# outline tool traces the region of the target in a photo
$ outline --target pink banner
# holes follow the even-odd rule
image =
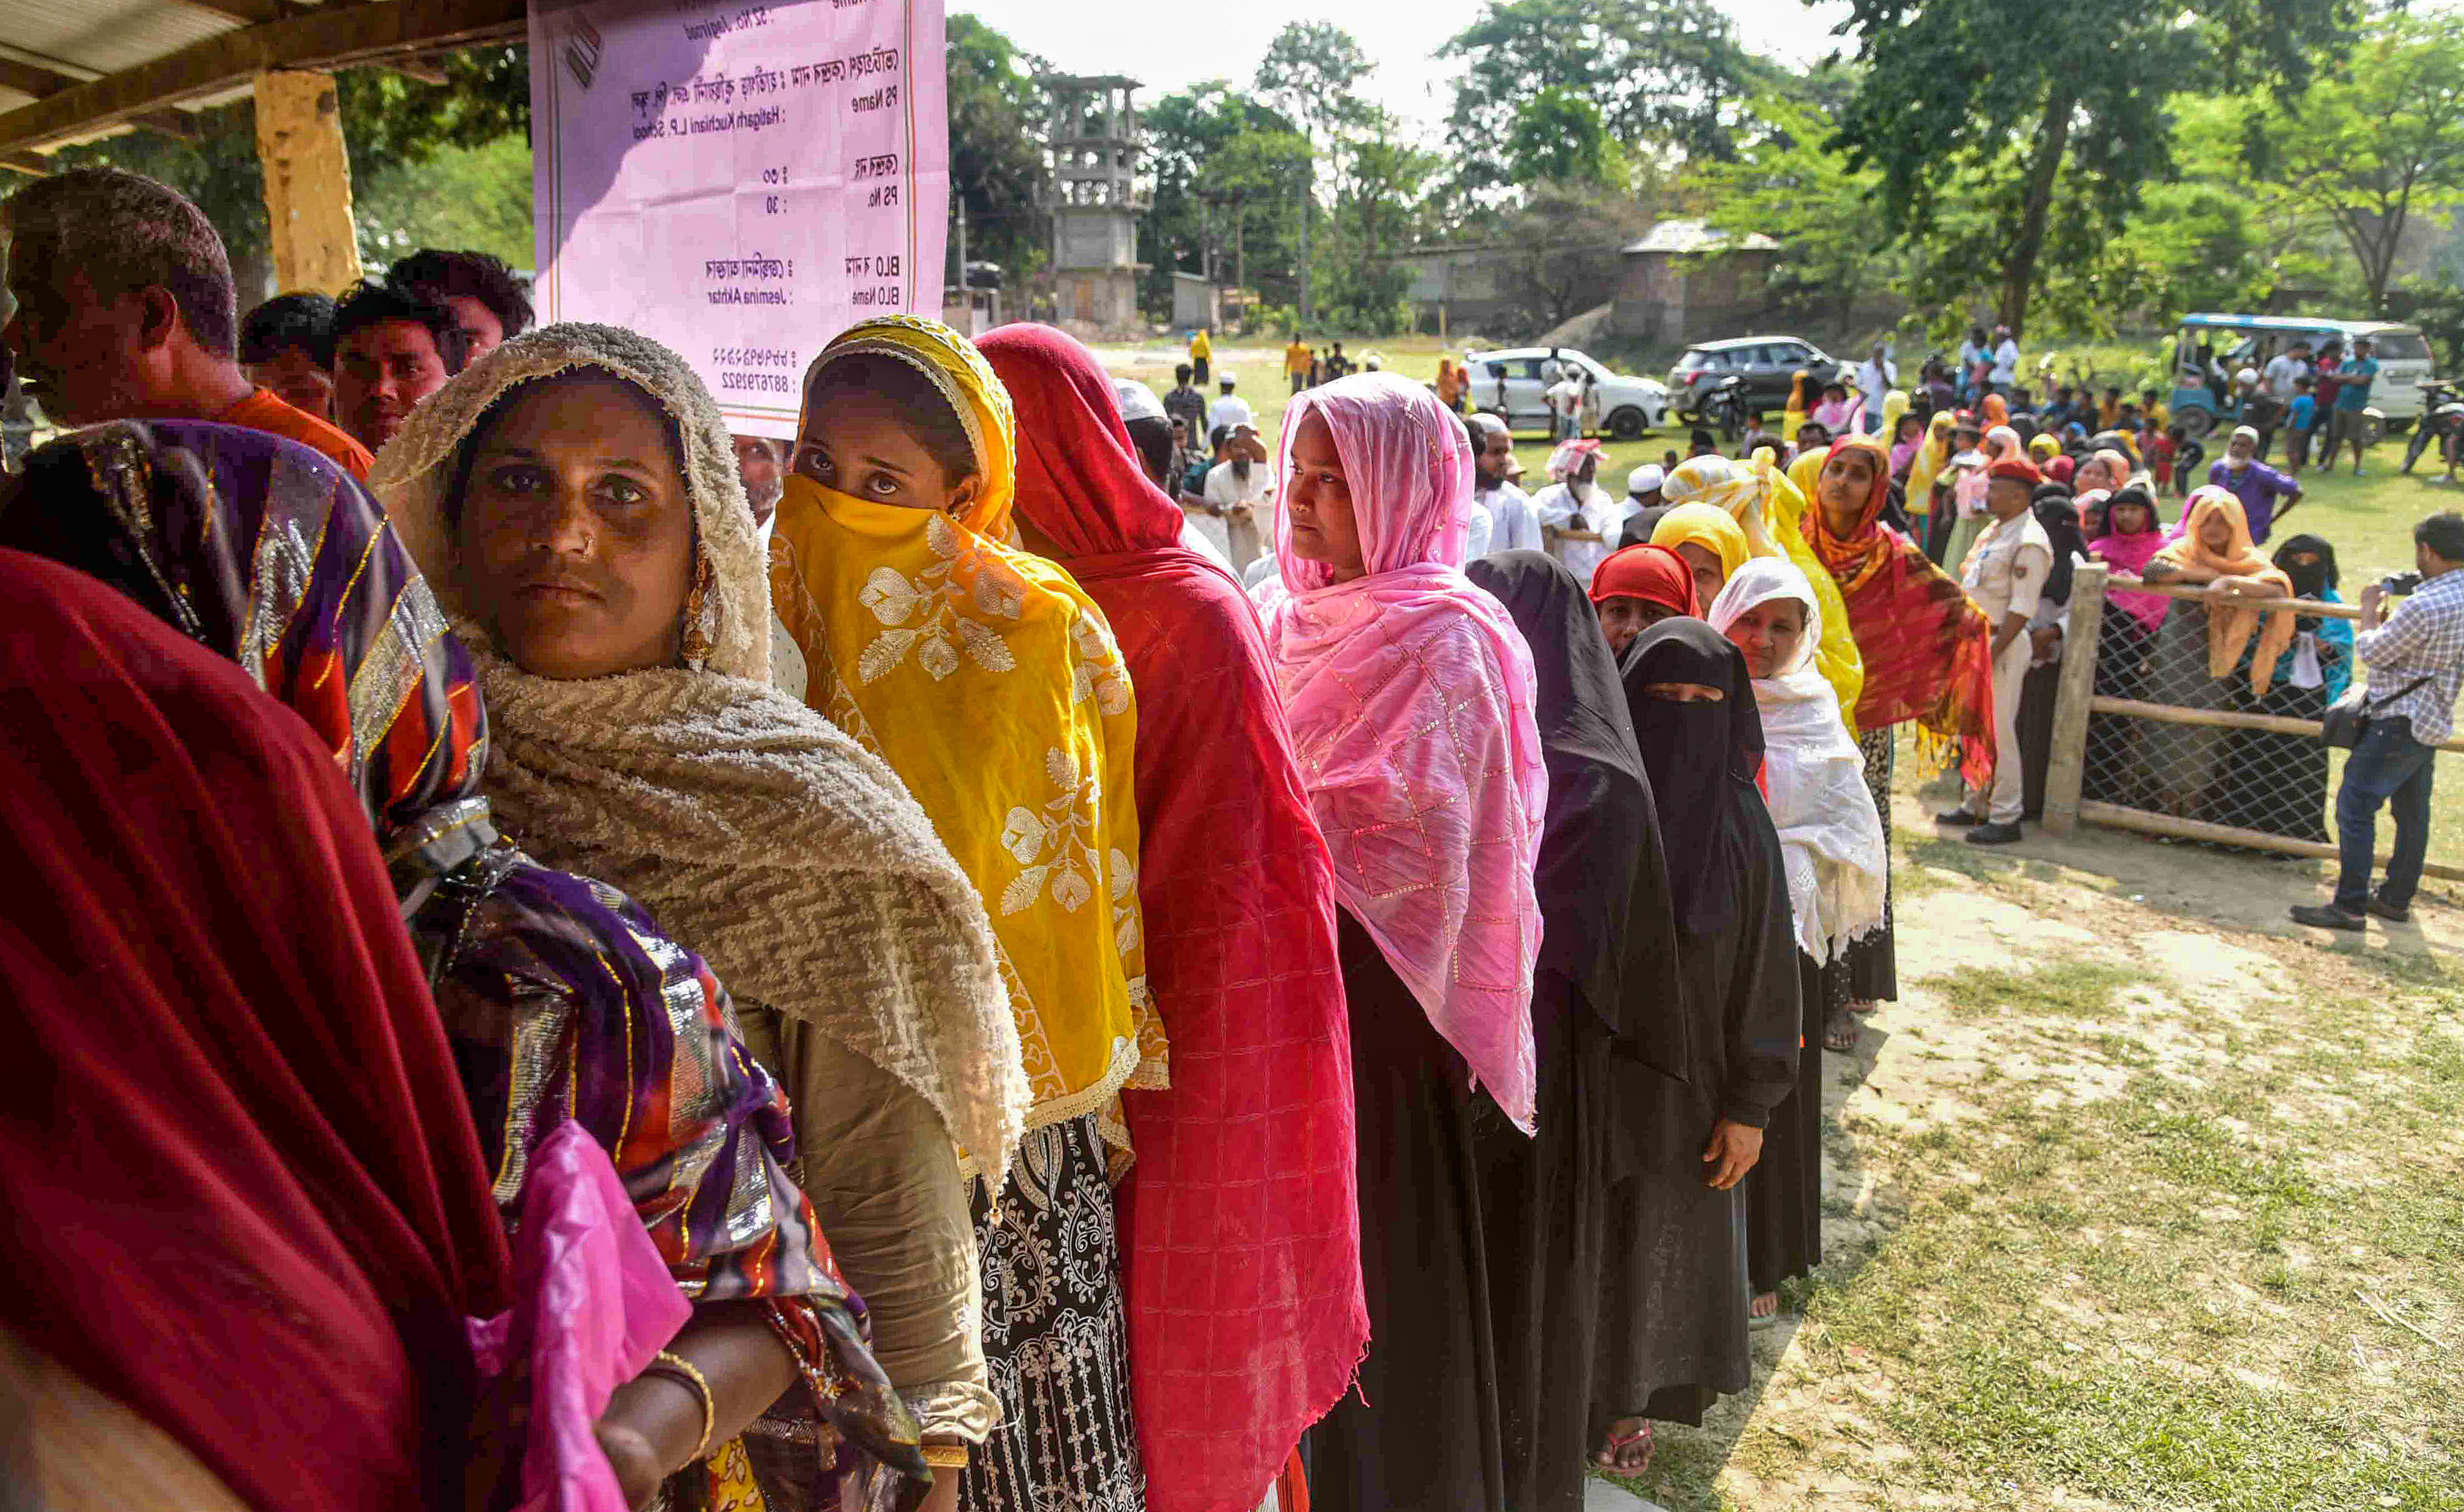
[[[539,304],[543,321],[590,320],[629,327],[672,347],[693,362],[738,433],[793,438],[803,369],[822,345],[855,319],[885,313],[940,314],[949,179],[942,0],[802,0],[771,5],[675,0],[534,0],[530,13]]]

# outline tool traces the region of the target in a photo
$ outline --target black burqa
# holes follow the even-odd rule
[[[1742,655],[1704,621],[1679,616],[1650,626],[1626,648],[1620,671],[1646,776],[1655,796],[1677,937],[1675,968],[1649,958],[1629,930],[1625,989],[1629,1003],[1674,989],[1676,1018],[1656,1039],[1682,1051],[1682,1078],[1639,1058],[1615,1058],[1617,1141],[1609,1157],[1617,1180],[1612,1189],[1590,1427],[1595,1442],[1615,1419],[1636,1415],[1697,1423],[1714,1393],[1741,1391],[1749,1384],[1748,1237],[1743,1185],[1722,1193],[1705,1186],[1703,1154],[1719,1119],[1763,1129],[1794,1088],[1801,1037],[1795,947],[1779,840],[1753,779],[1763,758],[1763,735]],[[1719,689],[1721,702],[1681,702],[1664,695],[1667,684]]]
[[[1471,562],[1465,575],[1507,606],[1530,649],[1537,676],[1536,717],[1551,786],[1535,879],[1544,930],[1531,997],[1537,1070],[1537,1135],[1528,1139],[1499,1117],[1482,1128],[1484,1211],[1508,1506],[1519,1512],[1571,1512],[1582,1505],[1600,1294],[1615,1150],[1632,1145],[1616,1131],[1615,1058],[1638,1059],[1683,1074],[1683,1022],[1669,983],[1676,947],[1659,825],[1617,667],[1583,586],[1564,565],[1543,553],[1518,550]]]

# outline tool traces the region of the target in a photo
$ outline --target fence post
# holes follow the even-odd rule
[[[2050,742],[2042,822],[2047,831],[2066,837],[2079,826],[2086,737],[2093,695],[2108,567],[2099,560],[2076,565]]]

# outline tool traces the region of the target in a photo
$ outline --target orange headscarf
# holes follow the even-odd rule
[[[1995,427],[2008,427],[2010,418],[2008,405],[2000,394],[1988,394],[1983,399],[1979,406],[1980,421],[1989,431]]]
[[[2283,588],[2287,600],[2295,596],[2291,579],[2255,549],[2242,502],[2227,490],[2210,484],[2191,493],[2180,536],[2151,559],[2176,567],[2192,566],[2224,576],[2272,582]],[[2296,634],[2297,617],[2292,612],[2229,601],[2212,601],[2207,605],[2210,676],[2217,679],[2230,675],[2255,630],[2259,637],[2250,671],[2254,695],[2263,698],[2269,690],[2277,665]],[[2224,552],[2210,551],[2201,540],[2201,533],[2208,520],[2220,515],[2229,522],[2233,537]]]

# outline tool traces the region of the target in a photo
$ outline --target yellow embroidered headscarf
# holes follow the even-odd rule
[[[1911,464],[1904,493],[1904,509],[1912,520],[1929,516],[1933,480],[1949,459],[1956,420],[1951,412],[1938,411],[1930,419],[1925,439],[1919,447]]]
[[[775,520],[771,566],[775,610],[810,667],[807,701],[889,762],[923,807],[989,909],[1033,1096],[1030,1129],[1109,1108],[1121,1085],[1166,1085],[1163,1032],[1147,997],[1136,870],[1139,844],[1133,774],[1135,717],[1129,677],[1103,614],[1061,567],[1009,545],[1015,424],[1006,389],[970,342],[937,321],[900,316],[864,320],[829,342],[803,378],[807,425],[815,383],[830,363],[860,354],[891,359],[917,370],[947,399],[967,431],[981,483],[963,517],[859,498],[825,488],[800,470],[787,478]],[[1126,1144],[1115,1119],[1105,1119],[1107,1136]]]
[[[1751,558],[1786,558],[1804,572],[1818,600],[1822,629],[1815,655],[1815,667],[1837,694],[1852,737],[1858,734],[1853,715],[1863,687],[1863,668],[1837,584],[1815,555],[1802,529],[1807,497],[1773,463],[1771,450],[1763,448],[1743,467],[1718,456],[1695,457],[1682,464],[1663,484],[1663,497],[1674,503],[1699,502],[1724,510],[1742,531]]]

